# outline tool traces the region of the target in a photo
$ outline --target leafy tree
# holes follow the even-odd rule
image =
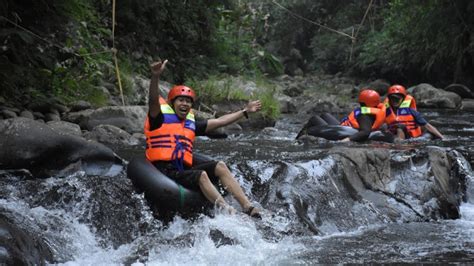
[[[390,1],[389,7],[384,11],[384,23],[380,31],[374,31],[364,43],[358,58],[357,68],[363,73],[374,73],[390,77],[395,80],[418,82],[424,80],[429,80],[434,83],[464,82],[472,84],[473,80],[471,73],[474,69],[473,59],[474,41],[471,36],[474,29],[474,20],[471,15],[474,11],[474,2],[465,0],[456,1],[444,0],[433,0],[420,2],[404,0]]]

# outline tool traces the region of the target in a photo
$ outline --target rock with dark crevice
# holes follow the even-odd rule
[[[90,174],[108,174],[111,169],[118,165],[122,164],[121,159],[116,156],[114,152],[105,146],[99,143],[87,141],[81,137],[65,134],[63,135],[58,133],[45,124],[37,121],[25,118],[17,118],[0,121],[0,145],[2,148],[0,151],[0,169],[28,169],[36,176],[50,176],[58,173],[69,165],[74,164],[80,164],[80,169],[85,171]]]

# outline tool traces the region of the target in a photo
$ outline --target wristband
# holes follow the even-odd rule
[[[248,113],[247,110],[244,109],[243,111],[243,115],[247,118],[245,119],[249,119]]]

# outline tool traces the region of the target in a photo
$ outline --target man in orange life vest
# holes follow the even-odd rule
[[[385,107],[380,100],[380,95],[376,91],[366,88],[360,92],[358,100],[361,106],[353,111],[341,121],[341,125],[345,126],[349,126],[359,130],[358,132],[351,136],[340,140],[341,142],[354,141],[363,141],[367,140],[371,132],[377,130],[381,127],[384,122],[385,118]]]
[[[242,110],[213,119],[202,121],[195,121],[191,108],[196,97],[195,93],[191,88],[184,86],[175,86],[169,92],[167,101],[160,97],[159,84],[159,78],[167,63],[166,61],[152,63],[151,68],[152,75],[149,92],[149,110],[145,125],[145,133],[147,140],[146,156],[153,164],[165,174],[180,184],[189,188],[200,189],[206,198],[211,202],[230,213],[235,213],[234,209],[228,204],[214,186],[212,181],[220,180],[224,187],[232,194],[242,207],[242,211],[253,217],[260,218],[260,210],[254,207],[244,193],[242,189],[224,162],[220,161],[193,162],[193,144],[195,135],[202,135],[215,129],[235,122],[251,113],[259,111],[261,107],[260,101],[252,101]]]
[[[405,87],[398,85],[394,85],[389,87],[386,99],[384,101],[386,108],[386,116],[385,121],[388,126],[389,131],[400,139],[416,138],[422,136],[422,128],[424,128],[433,135],[438,138],[443,139],[444,137],[437,129],[426,121],[416,108],[416,101],[412,96],[407,94]]]

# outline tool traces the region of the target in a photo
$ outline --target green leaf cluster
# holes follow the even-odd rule
[[[474,40],[471,36],[474,32],[474,20],[472,16],[474,9],[474,3],[467,1],[431,0],[422,2],[403,0],[390,1],[389,6],[383,12],[383,27],[378,31],[374,31],[369,34],[361,47],[356,67],[363,72],[375,71],[382,75],[386,75],[405,80],[420,80],[424,79],[451,82],[462,80],[469,76],[474,67],[472,61],[474,54]]]

